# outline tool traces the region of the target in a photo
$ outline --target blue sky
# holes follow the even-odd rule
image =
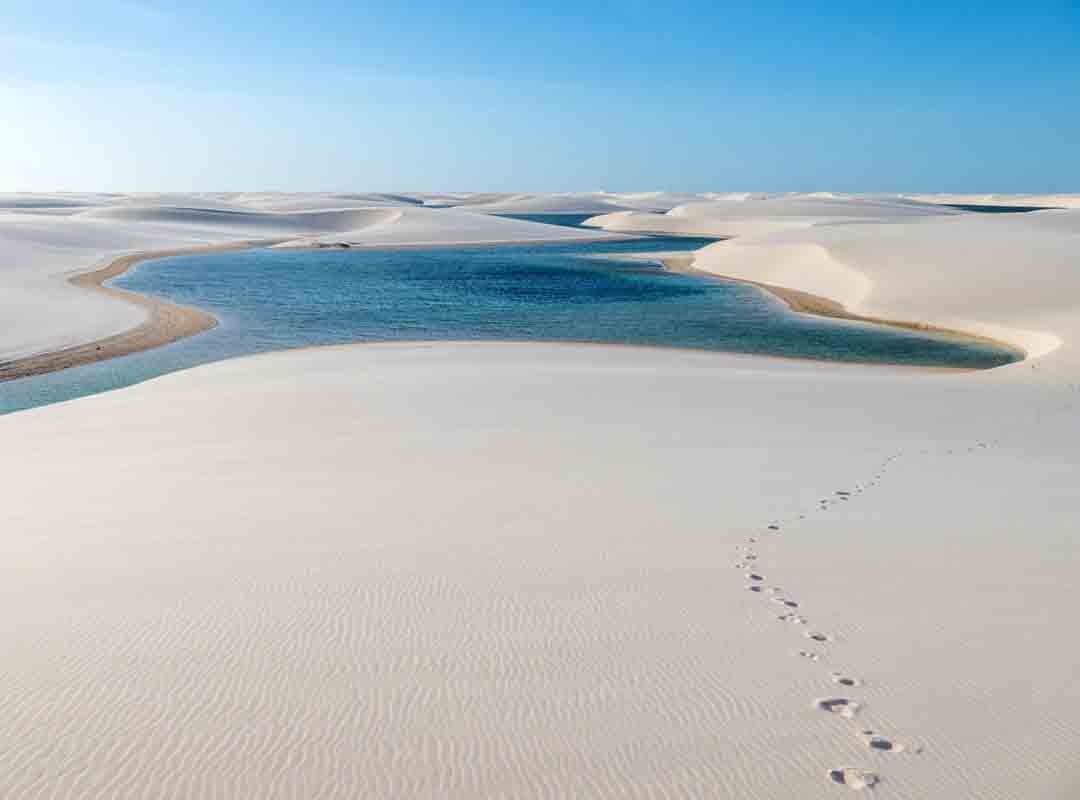
[[[684,2],[498,3],[191,0],[183,3],[146,0],[0,0],[0,190],[473,190],[550,191],[603,189],[1080,192],[1080,0],[1026,3]]]

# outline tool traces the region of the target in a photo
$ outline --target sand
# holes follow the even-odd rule
[[[778,231],[797,230],[824,224],[864,223],[878,221],[912,221],[923,217],[960,215],[964,212],[941,205],[921,202],[899,197],[845,197],[817,193],[806,195],[723,195],[678,205],[662,213],[634,211],[619,211],[594,217],[584,224],[612,231],[631,232],[635,231],[690,235],[716,235],[724,237],[754,237]]]
[[[1080,208],[1080,194],[1028,194],[1024,195],[996,194],[923,194],[921,195],[908,195],[909,198],[920,202],[944,204],[1048,208]]]
[[[990,371],[946,374],[629,347],[529,344],[364,345],[277,353],[208,365],[108,393],[0,418],[6,657],[0,675],[0,797],[628,797],[833,798],[854,791],[882,798],[1073,798],[1080,787],[1080,653],[1074,630],[1080,452],[1078,212],[1050,211],[1020,215],[916,214],[851,221],[858,198],[842,201],[838,216],[719,243],[697,254],[694,267],[812,293],[859,312],[994,333],[1029,352],[1029,360]],[[19,281],[57,269],[52,250],[89,224],[35,211],[39,236],[23,245]],[[105,242],[134,222],[102,222]],[[718,232],[729,220],[708,212],[699,223]]]
[[[243,242],[229,245],[154,251],[119,257],[100,269],[75,275],[68,280],[71,285],[122,300],[145,311],[146,319],[136,327],[96,341],[0,363],[0,382],[43,374],[150,349],[211,329],[216,326],[218,320],[209,313],[105,285],[106,281],[121,275],[142,261],[185,254],[202,253],[246,248],[255,244]]]
[[[721,268],[710,270],[703,265],[696,267],[699,257],[704,261],[704,255],[679,253],[639,255],[635,257],[657,262],[669,271],[711,277],[753,286],[777,298],[793,313],[888,326],[927,332],[967,341],[980,340],[1011,351],[1017,360],[1026,358],[1028,354],[1019,344],[978,334],[971,331],[951,329],[929,323],[855,313],[841,303],[827,297],[788,287],[743,277],[738,279]]]

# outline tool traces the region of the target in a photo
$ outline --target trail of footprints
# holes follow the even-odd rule
[[[800,631],[807,644],[796,654],[811,663],[826,662],[827,645],[834,640],[830,634],[816,630],[802,612],[801,603],[789,595],[781,587],[769,584],[757,551],[758,537],[750,536],[742,547],[735,567],[745,572],[747,590],[767,598],[777,606],[777,620]],[[817,502],[815,512],[826,512],[833,506],[849,502],[878,485],[895,462],[905,454],[901,451],[885,459],[874,471],[869,479],[850,490],[838,490]],[[883,780],[875,770],[862,767],[842,766],[827,770],[826,777],[830,782],[854,790],[872,789]],[[856,725],[854,733],[869,752],[879,754],[922,753],[922,746],[911,747],[867,727]],[[859,701],[842,695],[817,698],[813,706],[822,713],[854,722],[864,707]],[[1069,400],[1051,411],[1040,410],[1027,422],[1034,426],[1040,425],[1047,414],[1073,412],[1077,409],[1076,397],[1080,395],[1080,384],[1070,384],[1065,387]],[[1000,445],[1005,436],[1000,436],[966,446],[956,446],[939,451],[939,455],[953,456],[962,453],[972,454]],[[844,689],[856,689],[863,684],[861,679],[833,669],[829,674],[830,683]],[[783,529],[780,522],[772,522],[764,528],[770,537],[781,535]],[[786,522],[796,523],[807,518],[808,513],[801,513]],[[917,455],[926,456],[933,454],[931,449],[923,449]]]
[[[812,663],[825,662],[827,645],[834,640],[831,634],[815,629],[802,610],[801,603],[779,586],[770,585],[757,550],[759,538],[752,535],[739,549],[739,554],[734,566],[743,572],[747,590],[763,596],[776,606],[777,620],[796,629],[807,643],[796,654]],[[871,789],[882,781],[880,775],[872,769],[852,766],[842,766],[827,770],[826,776],[829,782],[855,790]],[[897,453],[880,464],[868,481],[849,490],[837,490],[832,497],[822,498],[816,505],[816,510],[823,513],[836,504],[846,503],[878,484],[891,466],[903,453]],[[813,705],[818,711],[854,723],[864,707],[862,702],[841,694],[816,698]],[[853,732],[871,753],[921,752],[920,748],[912,749],[868,727],[855,725]],[[861,679],[838,670],[828,672],[829,682],[839,689],[856,689],[862,685]],[[771,536],[781,535],[783,527],[779,521],[766,525],[766,533]],[[793,522],[807,518],[806,513],[797,515]],[[987,446],[981,442],[977,447]]]

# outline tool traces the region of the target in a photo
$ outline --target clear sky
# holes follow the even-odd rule
[[[1080,192],[1080,0],[1016,2],[696,2],[513,2],[409,0],[185,0],[0,0],[0,190],[414,190],[768,190]]]

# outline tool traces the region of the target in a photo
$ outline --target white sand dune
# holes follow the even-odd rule
[[[471,206],[468,211],[455,208],[439,209],[408,207],[392,210],[393,220],[375,225],[359,226],[355,229],[329,235],[310,236],[282,243],[280,247],[302,247],[323,244],[347,244],[351,246],[409,246],[463,244],[486,244],[537,241],[563,241],[616,238],[610,234],[599,230],[595,232],[522,220],[518,220],[475,212]]]
[[[871,219],[876,220],[904,218],[923,216],[957,214],[961,212],[898,197],[852,196],[841,196],[830,193],[811,193],[813,194],[755,197],[720,198],[685,204],[672,209],[669,213],[677,217],[729,219],[734,218],[786,218],[831,220],[835,222]]]
[[[115,196],[96,194],[97,193],[81,194],[23,193],[17,194],[0,195],[0,209],[5,210],[31,211],[41,209],[72,209],[105,204],[115,201]]]
[[[474,205],[490,204],[517,197],[523,197],[528,196],[515,193],[497,192],[450,192],[448,193],[421,193],[414,196],[423,200],[425,206],[436,207],[458,207],[462,208]]]
[[[757,236],[777,231],[805,228],[817,225],[875,221],[895,221],[927,216],[958,214],[962,212],[946,207],[899,198],[821,196],[818,192],[812,195],[750,196],[746,195],[724,196],[675,206],[663,214],[656,213],[624,211],[598,216],[586,221],[586,225],[619,232],[654,232],[686,235]]]
[[[416,195],[397,193],[319,193],[305,194],[246,193],[229,195],[228,200],[234,206],[246,208],[253,210],[280,212],[311,211],[317,209],[329,209],[333,210],[378,207],[394,207],[425,204],[424,198]]]
[[[981,205],[994,206],[1019,206],[1061,208],[1080,208],[1080,194],[1062,194],[1029,194],[1025,195],[995,194],[924,194],[908,195],[909,198],[926,203]]]
[[[1080,211],[983,215],[907,212],[903,200],[860,211],[849,198],[798,227],[721,242],[698,253],[697,267],[827,295],[865,311],[993,331],[1030,349],[1033,359],[987,372],[946,374],[638,348],[533,344],[369,345],[288,352],[213,364],[110,393],[0,418],[6,657],[0,675],[0,796],[21,798],[610,797],[833,798],[874,782],[873,797],[930,800],[1065,800],[1080,792],[1080,649],[1075,636],[1080,405]],[[4,288],[57,273],[61,265],[159,241],[205,240],[207,222],[93,219],[0,214]],[[657,216],[722,228],[749,217],[694,207],[693,213]],[[3,347],[54,313],[46,303],[39,319],[1,333]],[[434,223],[405,207],[400,219],[369,231]],[[448,231],[485,216],[445,208]]]
[[[538,195],[528,194],[505,197],[478,203],[469,203],[471,210],[497,214],[588,214],[598,214],[628,208],[619,203],[615,197],[601,193],[570,193],[553,195]]]
[[[601,214],[622,211],[664,212],[681,204],[701,200],[701,196],[660,192],[622,193],[593,192],[544,195],[526,194],[494,198],[479,202],[469,201],[469,207],[473,210],[499,214]]]
[[[697,195],[685,193],[659,192],[640,192],[638,193],[618,193],[613,196],[621,206],[641,211],[666,212],[678,206],[702,201],[708,199],[708,195]]]
[[[964,330],[1010,341],[1036,357],[1054,350],[1061,342],[1058,314],[1046,319],[1049,311],[1073,312],[1073,298],[1080,296],[1080,272],[1075,268],[1080,237],[1080,214],[1067,211],[1045,211],[1014,215],[963,215],[935,218],[916,225],[874,224],[820,226],[711,245],[699,252],[693,265],[707,272],[793,288],[835,299],[857,313]],[[1032,263],[1038,266],[1023,280],[1018,279]]]
[[[380,225],[397,220],[402,212],[396,208],[359,209],[281,213],[265,213],[218,208],[153,205],[124,205],[91,209],[79,213],[81,219],[144,224],[163,223],[169,225],[183,226],[187,229],[208,230],[224,229],[228,234],[245,236],[262,234],[279,235],[299,231],[340,232],[360,229],[373,225]]]

